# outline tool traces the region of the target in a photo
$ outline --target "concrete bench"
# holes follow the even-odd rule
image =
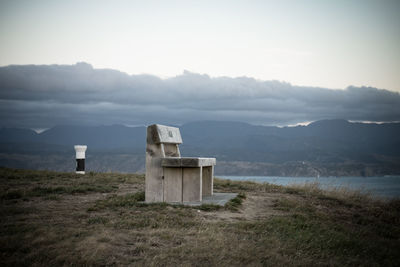
[[[202,201],[203,196],[209,196],[213,195],[213,181],[214,167],[216,164],[216,158],[181,157],[179,145],[183,142],[178,128],[155,124],[147,127],[146,162],[146,202],[195,202]]]

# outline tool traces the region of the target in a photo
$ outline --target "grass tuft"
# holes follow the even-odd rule
[[[192,207],[199,210],[210,212],[211,211],[217,211],[223,208],[221,205],[211,204],[201,204],[203,205]]]
[[[23,192],[22,192],[18,190],[11,190],[13,191],[9,191],[3,194],[2,194],[0,198],[5,200],[18,199],[22,198],[24,196]]]
[[[103,200],[100,200],[96,202],[95,206],[91,207],[88,211],[93,211],[108,208],[128,207],[139,206],[146,206],[150,204],[144,203],[139,203],[144,201],[145,199],[145,193],[142,191],[137,193],[122,195],[112,195]]]
[[[241,206],[244,199],[246,199],[246,197],[245,193],[241,192],[234,198],[229,201],[225,204],[225,209],[232,211],[238,211],[240,206]]]
[[[88,219],[88,224],[106,224],[109,220],[108,218],[99,216],[94,216],[96,217],[92,217]]]

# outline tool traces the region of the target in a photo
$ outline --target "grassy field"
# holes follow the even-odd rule
[[[274,266],[278,265],[297,266],[400,266],[400,200],[382,201],[355,192],[319,190],[315,185],[292,187],[284,187],[258,183],[215,180],[215,191],[242,193],[224,207],[208,205],[195,208],[157,203],[148,205],[141,202],[144,198],[144,176],[135,174],[91,173],[81,176],[71,173],[19,170],[1,168],[0,173],[0,266],[108,265],[167,266],[185,265],[190,266]]]

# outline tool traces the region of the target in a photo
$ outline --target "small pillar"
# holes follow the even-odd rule
[[[85,151],[87,150],[87,146],[85,145],[75,145],[74,148],[76,152],[76,174],[85,174]]]

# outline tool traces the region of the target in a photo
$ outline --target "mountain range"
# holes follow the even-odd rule
[[[305,126],[288,127],[258,126],[240,122],[203,121],[187,123],[179,126],[183,140],[181,151],[183,156],[217,157],[216,175],[254,175],[299,176],[364,176],[400,174],[400,123],[357,123],[344,120],[320,120]],[[144,157],[146,134],[146,126],[130,127],[121,125],[101,126],[87,126],[65,125],[51,128],[39,134],[30,129],[0,128],[0,166],[9,167],[74,171],[74,144],[88,144],[87,159],[87,170],[99,171],[144,172]]]

